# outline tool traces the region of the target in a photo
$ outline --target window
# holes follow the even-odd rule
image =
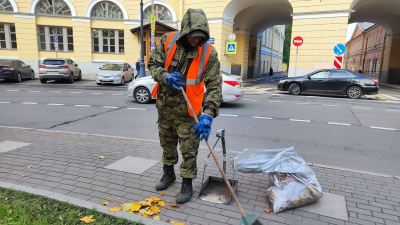
[[[354,76],[344,71],[338,71],[332,70],[330,73],[331,78],[335,79],[342,78],[354,78]]]
[[[0,11],[13,11],[13,8],[10,2],[11,1],[5,0],[1,0],[0,3]]]
[[[329,78],[329,71],[321,71],[323,72],[319,72],[311,76],[311,79],[318,79],[325,78]]]
[[[73,44],[73,31],[71,27],[65,27],[43,26],[38,26],[38,34],[39,50],[44,51],[55,51],[54,40],[54,33],[57,33],[58,37],[58,46],[59,50],[57,51],[74,51]]]
[[[15,28],[15,24],[0,24],[0,49],[17,49],[16,35]]]
[[[164,6],[159,4],[155,4],[154,7],[154,12],[156,19],[156,20],[167,21],[173,21],[172,13],[168,10],[168,8]],[[143,16],[144,20],[150,20],[151,18],[152,8],[150,4],[144,11],[144,12]]]
[[[119,19],[123,19],[123,15],[121,10],[118,5],[112,2],[103,1],[96,4],[93,8],[91,14],[92,17],[111,18]]]
[[[92,36],[93,52],[100,53],[124,53],[124,31],[122,30],[111,30],[97,29],[93,29],[92,32]]]
[[[36,13],[39,14],[54,14],[71,16],[71,11],[68,5],[62,0],[40,0],[37,4],[36,9]]]

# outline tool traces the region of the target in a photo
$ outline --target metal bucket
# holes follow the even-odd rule
[[[232,201],[232,196],[226,184],[222,178],[210,176],[204,181],[205,171],[207,166],[207,162],[211,154],[211,152],[207,158],[204,167],[202,182],[199,198],[202,200],[218,203],[221,203],[229,205]],[[223,129],[218,131],[216,135],[218,139],[214,146],[214,148],[220,139],[222,143],[223,157],[223,170],[226,175],[226,153],[225,134],[225,130]],[[233,174],[233,179],[228,179],[233,189],[236,193],[238,186],[238,181],[234,179],[234,171]]]

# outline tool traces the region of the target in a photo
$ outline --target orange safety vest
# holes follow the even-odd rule
[[[187,74],[186,85],[186,93],[196,115],[198,115],[201,109],[204,96],[204,82],[203,80],[205,71],[213,46],[207,42],[198,48],[199,56],[193,59]],[[166,56],[165,65],[165,69],[167,70],[173,58],[177,48],[176,41],[179,36],[179,32],[177,31],[175,32],[171,32],[168,36],[164,48]],[[157,83],[152,92],[152,96],[155,98],[157,95],[158,88],[161,84]],[[191,111],[188,105],[188,111],[191,116],[194,116]]]

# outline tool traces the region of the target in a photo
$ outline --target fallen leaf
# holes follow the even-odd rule
[[[60,215],[59,218],[60,220],[64,220],[63,219]]]
[[[188,220],[187,223],[190,223]]]
[[[158,214],[160,212],[159,208],[155,205],[153,206],[151,206],[150,209],[153,213]]]
[[[139,216],[150,217],[150,213],[152,216],[152,212],[149,210],[144,209],[140,209],[138,214]]]
[[[176,204],[172,204],[171,202],[170,206],[173,207],[179,207],[181,205]]]
[[[141,203],[137,203],[133,204],[130,210],[130,212],[135,212],[139,211],[141,207]]]
[[[171,200],[167,200],[168,203],[171,203]]]
[[[79,220],[82,222],[85,223],[91,223],[95,221],[97,219],[93,219],[93,215],[89,215],[91,216],[86,216]]]
[[[268,213],[271,211],[268,209],[264,209],[265,212]]]
[[[163,193],[163,192],[162,190],[159,196],[159,198],[162,197]]]
[[[160,218],[160,216],[156,216],[154,217],[153,218],[153,219],[158,221],[162,221]]]
[[[134,203],[124,203],[122,206],[122,208],[124,212],[129,211],[130,211],[132,206],[133,206]]]
[[[27,167],[30,168],[32,167]]]
[[[151,205],[151,203],[146,201],[140,201],[139,204],[140,202],[141,206],[150,207]]]
[[[113,208],[109,208],[109,211],[112,212],[119,212],[120,210],[120,208],[119,207],[115,207]]]
[[[195,187],[194,185],[193,188]]]
[[[176,222],[175,221],[171,221],[168,223],[172,224],[176,224]]]
[[[159,201],[158,204],[159,206],[164,207],[165,205],[166,204],[162,201]]]
[[[166,209],[166,207],[164,205],[163,207],[159,207],[162,209]]]
[[[99,159],[104,159],[106,157],[104,156],[99,156]]]
[[[110,204],[108,203],[110,202],[104,202],[101,204],[106,205]]]
[[[156,197],[153,197],[145,199],[145,201],[152,203],[156,203],[161,200],[159,199],[161,198]]]
[[[186,225],[183,223],[175,223],[175,225]]]
[[[21,177],[24,177],[24,175],[21,175]]]

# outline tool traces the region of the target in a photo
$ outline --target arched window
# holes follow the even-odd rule
[[[36,13],[39,14],[53,14],[66,15],[71,16],[71,11],[68,5],[62,0],[40,0],[37,4],[36,9]]]
[[[155,4],[154,7],[154,11],[156,19],[156,20],[169,21],[173,21],[172,13],[168,10],[168,8],[164,6],[159,4]],[[149,20],[151,19],[151,15],[152,9],[151,5],[144,10],[144,20]]]
[[[119,19],[123,19],[123,15],[122,11],[117,4],[116,4],[112,2],[104,1],[96,4],[93,8],[91,13],[91,17],[113,18]]]
[[[11,1],[5,0],[0,0],[0,11],[13,11],[13,8],[10,2]]]

